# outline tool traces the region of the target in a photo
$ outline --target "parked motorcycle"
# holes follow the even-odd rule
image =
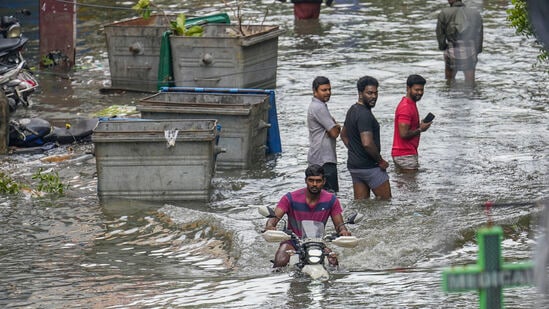
[[[22,51],[29,39],[23,35],[21,30],[21,26],[17,18],[13,16],[2,16],[0,19],[0,87],[4,92],[8,100],[10,112],[14,112],[20,104],[28,108],[29,103],[28,99],[38,86],[38,82],[30,70],[22,54]],[[30,11],[21,9],[20,13],[26,15],[30,15]]]
[[[62,144],[68,144],[91,141],[91,136],[99,121],[99,118],[79,118],[68,120],[54,120],[50,121],[39,118],[24,118],[17,120],[11,120],[9,124],[9,146],[21,148],[43,148],[47,150]]]
[[[267,230],[262,233],[263,238],[268,242],[281,242],[289,240],[293,240],[296,245],[295,251],[290,252],[290,267],[294,267],[298,272],[309,276],[314,280],[329,280],[329,273],[325,265],[325,258],[335,252],[328,253],[326,249],[328,242],[340,247],[353,248],[358,244],[358,239],[354,236],[339,236],[336,232],[325,236],[325,230],[323,222],[302,220],[303,234],[301,238],[287,228],[287,224],[285,220],[280,220],[285,222],[282,230]],[[259,213],[268,218],[276,217],[274,211],[271,207],[263,206],[258,209]],[[358,222],[362,219],[362,214],[354,213],[347,217],[343,224],[354,224]]]

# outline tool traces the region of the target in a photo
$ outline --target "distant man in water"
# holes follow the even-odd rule
[[[420,120],[417,104],[421,99],[424,93],[424,87],[426,80],[420,75],[413,74],[407,78],[406,96],[402,98],[395,111],[394,124],[394,132],[392,152],[392,156],[396,167],[402,172],[413,172],[419,170],[418,155],[418,148],[421,134],[429,129],[432,122],[426,123]]]
[[[305,178],[306,188],[299,189],[295,191],[287,193],[280,199],[274,211],[276,216],[267,220],[265,230],[276,230],[277,223],[283,218],[286,213],[288,228],[300,238],[303,233],[303,227],[301,222],[306,220],[320,222],[325,226],[330,217],[339,236],[351,236],[351,234],[345,226],[342,214],[343,211],[339,200],[335,195],[322,189],[325,182],[324,171],[322,167],[318,165],[310,165],[305,171]],[[291,240],[280,243],[273,262],[273,268],[283,267],[287,265],[290,259],[289,250],[295,250],[295,243]],[[330,266],[337,266],[338,262],[336,257],[329,254],[328,259]]]
[[[445,69],[445,76],[448,84],[453,82],[458,71],[463,71],[466,85],[474,86],[476,65],[478,61],[478,54],[482,52],[483,38],[483,23],[481,15],[477,10],[465,7],[461,0],[447,0],[450,6],[441,10],[438,16],[436,29],[436,33],[439,49],[444,51]]]
[[[377,199],[391,199],[391,192],[389,178],[386,170],[390,164],[381,157],[380,126],[372,111],[376,104],[378,96],[378,89],[379,83],[374,77],[368,76],[363,76],[357,81],[358,101],[348,109],[341,134],[341,138],[348,150],[348,154],[347,167],[352,177],[354,196],[357,200],[370,198],[370,191],[373,191]]]
[[[294,5],[294,15],[295,19],[318,19],[319,17],[321,5],[324,0],[290,0]],[[329,8],[332,4],[333,0],[325,0],[326,4]],[[286,0],[276,0],[282,2],[286,2]]]
[[[307,159],[309,164],[317,164],[323,167],[326,180],[323,188],[336,194],[339,190],[337,167],[336,142],[341,130],[341,125],[337,123],[329,111],[327,104],[331,96],[331,87],[329,79],[323,76],[317,76],[312,82],[313,97],[308,108],[307,121],[309,136],[309,147]]]

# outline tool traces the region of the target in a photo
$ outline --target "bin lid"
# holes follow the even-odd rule
[[[191,92],[160,92],[140,100],[136,107],[137,111],[164,111],[194,113],[215,113],[233,115],[247,115],[254,107],[262,105],[269,106],[270,98],[268,94],[221,93]]]
[[[219,134],[217,124],[217,120],[213,119],[163,119],[159,120],[141,119],[129,119],[100,121],[93,133],[92,138],[92,142],[133,142],[138,141],[165,142],[171,132],[177,131],[177,140],[184,140],[191,141],[206,140],[208,141],[216,139]]]

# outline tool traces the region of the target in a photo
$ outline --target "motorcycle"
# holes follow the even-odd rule
[[[91,141],[91,137],[100,120],[99,118],[79,118],[68,120],[61,119],[49,121],[41,118],[24,118],[16,120],[9,121],[9,146],[12,148],[17,148],[19,153],[28,152],[38,152],[48,150],[63,144],[68,144]]]
[[[327,244],[330,243],[339,247],[350,248],[354,248],[358,243],[358,239],[354,236],[339,236],[336,232],[325,236],[325,230],[323,222],[305,220],[301,222],[303,230],[303,234],[301,238],[287,228],[287,224],[285,220],[280,220],[285,222],[282,230],[265,230],[262,234],[263,238],[268,242],[281,242],[291,240],[296,246],[295,251],[288,252],[290,255],[290,267],[293,267],[300,273],[308,275],[311,279],[324,281],[329,279],[329,273],[325,265],[325,261],[326,257],[331,256],[335,257],[335,253],[328,250]],[[271,207],[263,206],[258,209],[259,213],[267,218],[271,218],[275,217],[274,211]],[[362,214],[354,213],[347,217],[343,224],[354,224],[358,222],[362,219]]]
[[[17,18],[13,16],[1,16],[0,21],[0,89],[2,89],[8,100],[9,108],[10,112],[14,112],[20,104],[26,107],[30,106],[28,99],[38,86],[38,82],[30,70],[22,54],[22,51],[29,39],[23,35],[21,30],[21,26]],[[21,10],[21,14],[30,15],[30,11],[26,10]]]

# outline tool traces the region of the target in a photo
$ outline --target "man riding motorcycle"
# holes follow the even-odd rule
[[[314,221],[321,222],[324,226],[330,216],[336,231],[341,236],[352,236],[345,226],[345,222],[342,215],[342,207],[337,197],[333,194],[322,189],[325,182],[324,172],[323,168],[319,165],[314,164],[309,166],[305,171],[305,180],[307,187],[285,194],[278,203],[274,211],[275,215],[267,221],[265,230],[277,230],[276,225],[286,213],[288,216],[288,228],[300,238],[303,234],[303,230],[302,221]],[[296,245],[290,240],[281,243],[276,253],[273,263],[273,268],[284,267],[290,262],[290,255],[288,251],[295,250]],[[328,255],[328,261],[331,266],[337,266],[338,262],[335,255]]]

